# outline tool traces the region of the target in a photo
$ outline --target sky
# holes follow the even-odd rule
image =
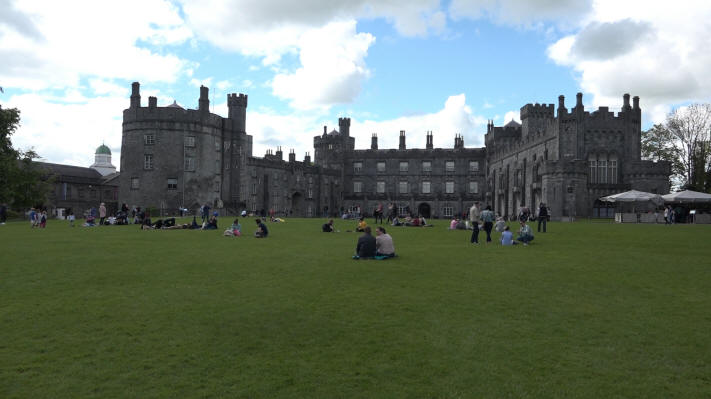
[[[160,107],[176,102],[185,108],[198,108],[199,86],[210,87],[211,112],[227,117],[226,97],[230,92],[249,95],[246,129],[253,138],[253,156],[262,157],[266,150],[281,146],[286,155],[292,148],[300,161],[308,151],[313,156],[313,136],[338,127],[338,117],[351,117],[351,135],[356,138],[356,148],[369,148],[371,134],[377,133],[380,148],[397,148],[400,129],[406,131],[408,148],[425,148],[426,132],[433,131],[435,147],[452,148],[455,135],[463,135],[465,147],[482,147],[488,119],[499,125],[519,118],[519,108],[528,103],[556,103],[561,93],[571,109],[577,92],[582,92],[585,108],[593,110],[602,105],[619,111],[624,93],[640,96],[644,129],[662,121],[670,110],[695,102],[710,102],[711,90],[711,1],[463,0],[231,0],[22,1],[0,0],[0,106],[21,110],[21,125],[13,137],[15,147],[35,150],[44,161],[89,167],[96,148],[104,142],[112,150],[114,166],[120,167],[122,113],[129,105],[131,82],[141,82],[142,106],[147,106],[148,96],[156,96]]]

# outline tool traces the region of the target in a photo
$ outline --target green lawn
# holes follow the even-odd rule
[[[603,222],[550,223],[548,234],[537,234],[532,246],[469,245],[469,232],[446,230],[447,221],[435,221],[435,228],[390,228],[399,257],[385,261],[352,261],[357,234],[344,232],[355,224],[337,221],[338,234],[320,233],[321,219],[291,219],[281,224],[270,224],[270,239],[253,239],[254,221],[243,218],[243,238],[225,238],[220,231],[139,231],[137,226],[69,227],[62,221],[50,221],[47,230],[30,230],[28,223],[10,223],[0,227],[0,398],[239,398],[484,398],[613,398],[690,398],[711,396],[711,226],[621,225]]]

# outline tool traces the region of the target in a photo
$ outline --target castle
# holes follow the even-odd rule
[[[350,118],[339,118],[338,128],[314,137],[314,159],[307,153],[303,161],[297,161],[293,150],[284,158],[282,149],[270,150],[261,158],[252,155],[252,137],[246,133],[247,94],[228,94],[228,118],[210,113],[208,88],[201,86],[197,109],[184,109],[175,103],[158,108],[156,97],[149,97],[147,107],[141,107],[140,84],[133,82],[129,108],[123,112],[123,122],[119,202],[171,211],[183,206],[194,210],[205,203],[225,213],[236,213],[244,209],[258,213],[273,210],[279,214],[303,217],[335,216],[347,210],[369,214],[380,204],[394,203],[400,213],[419,213],[426,217],[448,217],[464,213],[476,201],[489,205],[501,215],[514,215],[522,204],[535,210],[542,201],[549,206],[554,219],[581,217],[612,217],[610,210],[596,198],[630,189],[666,193],[669,189],[670,164],[641,160],[641,111],[638,98],[624,94],[622,108],[616,115],[603,106],[591,113],[584,110],[581,93],[577,94],[575,107],[569,110],[560,95],[557,111],[552,104],[528,104],[521,108],[521,125],[513,121],[498,127],[488,121],[484,148],[465,148],[463,136],[455,135],[453,148],[433,148],[433,132],[426,132],[426,148],[407,149],[405,131],[399,132],[399,149],[378,149],[377,134],[372,135],[370,149],[355,150],[355,138],[350,135]]]

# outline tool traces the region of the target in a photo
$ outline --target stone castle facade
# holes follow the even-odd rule
[[[370,149],[355,150],[355,139],[350,134],[350,118],[339,118],[339,129],[314,137],[314,159],[307,153],[303,161],[297,161],[293,149],[285,161],[280,147],[260,158],[252,155],[252,137],[246,133],[247,95],[228,94],[228,118],[209,112],[208,88],[201,87],[197,109],[184,109],[176,104],[158,108],[156,97],[149,97],[148,107],[141,107],[140,84],[133,83],[130,107],[124,111],[119,200],[133,206],[155,207],[171,212],[183,206],[194,210],[205,203],[224,213],[236,213],[244,209],[258,213],[270,211],[293,216],[334,216],[348,210],[369,215],[380,204],[395,203],[400,213],[421,214],[426,217],[448,217],[466,212],[475,200],[488,205],[503,215],[514,215],[522,204],[534,209],[543,201],[550,207],[554,218],[612,216],[596,198],[630,189],[666,193],[669,188],[670,164],[640,160],[641,114],[638,97],[624,96],[624,105],[616,115],[603,106],[591,113],[584,110],[580,92],[575,107],[568,111],[560,95],[557,113],[553,105],[528,104],[521,108],[521,125],[513,121],[501,127],[488,122],[484,148],[465,148],[463,137],[455,136],[453,148],[433,148],[433,132],[427,132],[425,149],[407,149],[405,132],[401,130],[398,149],[378,149],[377,135],[373,134]]]

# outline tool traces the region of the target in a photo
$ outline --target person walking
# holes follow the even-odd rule
[[[475,202],[472,206],[469,211],[469,220],[472,226],[473,230],[470,241],[471,243],[478,244],[479,227],[479,223],[481,215],[481,212],[479,206],[479,202]]]
[[[543,225],[543,233],[547,232],[546,231],[547,222],[548,218],[548,211],[546,206],[544,203],[540,203],[540,205],[538,213],[538,224],[537,228],[538,232],[541,232],[541,225]]]
[[[493,226],[494,218],[494,214],[491,209],[491,206],[487,206],[485,210],[481,212],[480,217],[484,224],[484,229],[487,235],[487,239],[486,240],[487,244],[491,242],[491,233]]]

